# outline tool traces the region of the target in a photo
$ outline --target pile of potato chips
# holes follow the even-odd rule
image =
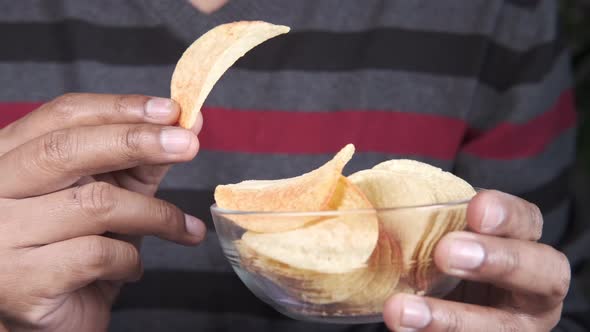
[[[435,285],[440,275],[433,262],[433,249],[443,234],[465,228],[465,204],[435,205],[470,199],[476,191],[462,179],[427,164],[411,160],[391,160],[346,177],[341,173],[354,154],[354,146],[349,144],[324,165],[298,177],[276,180],[254,180],[218,186],[215,191],[216,204],[223,209],[253,212],[242,214],[233,214],[228,218],[246,232],[234,243],[240,256],[242,267],[273,282],[295,299],[312,304],[321,304],[326,314],[368,314],[380,312],[386,299],[397,292],[425,294]]]

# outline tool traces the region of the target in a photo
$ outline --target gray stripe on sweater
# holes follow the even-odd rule
[[[206,101],[207,105],[227,108],[300,111],[375,110],[393,111],[440,115],[462,119],[471,107],[470,126],[477,128],[491,128],[501,121],[517,123],[526,122],[550,108],[557,100],[564,88],[570,86],[570,75],[567,69],[569,60],[565,54],[541,83],[516,86],[504,93],[479,85],[473,98],[475,80],[414,73],[367,70],[353,72],[323,73],[300,71],[265,72],[236,69],[230,69],[214,88]],[[89,61],[82,61],[72,64],[0,63],[0,76],[11,83],[0,89],[0,101],[47,100],[65,92],[78,91],[102,93],[136,93],[165,96],[169,96],[169,82],[173,68],[169,66],[135,67],[111,66]]]
[[[576,132],[573,128],[568,130],[550,142],[543,152],[533,157],[524,159],[502,160],[483,159],[464,153],[460,153],[457,162],[456,173],[474,186],[490,189],[495,189],[512,193],[530,191],[548,182],[559,174],[563,169],[572,164],[575,154],[575,136]],[[512,144],[518,144],[517,140]]]
[[[274,179],[292,177],[300,175],[318,167],[332,158],[333,154],[305,155],[227,153],[202,150],[193,161],[174,166],[165,178],[161,187],[165,189],[212,189],[219,184],[234,183],[250,179]],[[347,175],[359,170],[369,168],[382,161],[402,156],[376,153],[356,153],[343,172]],[[447,168],[451,166],[449,161],[444,161],[433,159],[420,159],[440,167]]]
[[[569,67],[569,63],[570,59],[567,55],[563,55],[547,75],[541,83],[521,85],[513,88],[504,93],[500,94],[484,86],[478,86],[476,91],[468,120],[470,127],[480,129],[486,129],[493,128],[501,122],[507,122],[520,124],[528,122],[542,113],[551,109],[558,101],[565,89],[571,87],[572,79]]]

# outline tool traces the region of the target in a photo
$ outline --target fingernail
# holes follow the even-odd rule
[[[472,270],[478,268],[484,262],[485,254],[483,247],[479,243],[469,240],[456,239],[449,245],[449,264],[451,269],[466,270]]]
[[[400,323],[402,328],[402,331],[406,332],[413,331],[424,328],[429,325],[432,319],[430,310],[428,306],[425,301],[421,298],[416,296],[406,296],[403,302],[403,306],[402,315]]]
[[[173,111],[172,107],[172,103],[170,99],[163,98],[159,98],[151,98],[146,104],[145,109],[145,113],[147,117],[156,119],[160,119],[167,118]]]
[[[161,144],[165,151],[169,153],[183,153],[187,151],[191,145],[192,137],[191,133],[188,131],[180,128],[176,128],[172,127],[163,129],[160,135]]]
[[[203,222],[197,218],[187,214],[185,214],[185,219],[186,229],[188,233],[195,236],[200,238],[204,237],[206,230],[206,228]]]
[[[486,232],[490,232],[497,228],[504,220],[506,215],[504,208],[499,204],[494,202],[487,205],[484,210],[483,218],[481,224],[481,231]]]

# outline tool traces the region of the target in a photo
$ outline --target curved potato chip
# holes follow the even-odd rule
[[[250,50],[265,41],[276,36],[289,32],[290,28],[286,26],[276,25],[261,21],[240,21],[220,25],[210,30],[200,37],[187,48],[177,63],[171,79],[171,98],[180,104],[181,112],[179,125],[184,128],[191,128],[205,100],[215,84],[226,71],[231,66],[241,57]]]
[[[353,156],[354,146],[349,144],[336,154],[334,158],[319,168],[302,175],[292,178],[277,180],[254,180],[244,181],[236,184],[222,185],[217,186],[214,194],[216,203],[220,208],[243,211],[272,212],[304,212],[324,210],[329,204],[340,180],[343,168]],[[281,216],[260,214],[233,215],[231,220],[246,230],[262,233],[269,233],[287,231],[299,228],[313,221],[317,221],[317,216]]]
[[[296,268],[326,273],[342,273],[363,267],[370,256],[375,246],[377,232],[368,227],[376,217],[367,215],[365,220],[354,215],[330,218],[302,228],[280,233],[262,233],[246,232],[241,239],[256,252]]]
[[[371,209],[374,207],[361,190],[351,183],[346,177],[341,175],[339,178],[337,185],[331,196],[329,201],[323,210],[339,210],[341,211],[346,210],[367,209]]]
[[[245,232],[242,237],[242,242],[259,254],[295,268],[325,273],[344,273],[366,266],[367,261],[376,247],[379,234],[379,225],[376,213],[372,210],[366,210],[330,216],[305,227],[278,233],[263,233]],[[347,209],[353,208],[360,209],[371,209],[372,205],[362,193],[358,190],[344,177],[339,177],[337,195],[332,197],[339,202],[332,205],[338,208],[343,207]]]

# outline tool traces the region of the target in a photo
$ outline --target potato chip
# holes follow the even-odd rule
[[[344,301],[359,289],[367,285],[375,271],[373,270],[376,266],[375,262],[378,258],[378,250],[375,250],[369,260],[367,267],[357,269],[344,273],[335,273],[331,274],[293,268],[290,266],[269,258],[257,253],[241,242],[243,241],[236,241],[236,246],[240,255],[242,266],[248,270],[264,277],[278,285],[293,297],[308,303],[325,304]]]
[[[476,193],[471,185],[462,179],[449,172],[444,171],[432,165],[414,160],[404,159],[394,159],[377,164],[372,169],[389,171],[394,172],[400,175],[415,176],[431,181],[431,187],[440,197],[438,202],[448,202],[469,199]]]
[[[366,315],[380,312],[383,304],[398,288],[402,265],[401,251],[397,242],[389,237],[386,233],[380,233],[377,247],[371,256],[366,267],[345,273],[329,274],[303,270],[295,269],[258,254],[241,243],[236,244],[243,260],[243,266],[255,273],[265,277],[278,285],[292,296],[305,302],[317,304],[332,304],[323,308],[324,311],[351,314],[362,314]]]
[[[326,217],[307,226],[284,232],[272,233],[265,233],[245,232],[242,237],[242,242],[257,253],[297,269],[301,269],[324,273],[345,273],[366,266],[367,261],[376,247],[379,231],[379,227],[376,214],[367,198],[344,177],[339,177],[338,188],[333,191],[339,194],[332,196],[336,203],[329,202],[325,205],[341,209],[367,209],[362,211],[355,211]]]
[[[455,206],[431,211],[432,226],[428,232],[425,232],[423,237],[414,254],[413,260],[414,264],[412,274],[409,280],[417,291],[427,291],[432,285],[443,273],[434,265],[433,252],[439,240],[447,233],[453,231],[463,229],[465,225],[465,214],[466,210],[464,206]]]
[[[245,181],[235,184],[217,186],[214,194],[216,203],[220,208],[243,211],[270,212],[304,212],[324,210],[330,202],[342,175],[342,170],[351,158],[354,152],[354,146],[349,144],[336,154],[334,158],[319,168],[302,175],[292,178],[277,180],[253,180]],[[294,216],[265,214],[246,214],[232,216],[233,221],[246,230],[262,233],[282,232],[299,228],[313,221],[317,221],[317,216],[306,216],[298,215]]]
[[[369,314],[381,312],[384,302],[392,295],[397,288],[401,275],[403,266],[401,249],[397,240],[393,238],[383,231],[379,237],[379,242],[378,246],[379,256],[374,265],[369,270],[372,276],[366,286],[362,287],[358,287],[356,292],[343,303],[341,310],[351,309],[358,311],[360,308],[362,314]]]
[[[251,249],[243,241],[239,241],[235,244],[242,259],[243,266],[282,286],[294,296],[311,303],[322,304],[343,301],[369,282],[375,271],[378,254],[377,250],[373,250],[366,267],[358,268],[347,272],[330,274],[296,268],[265,256]],[[333,209],[340,210],[363,209],[372,208],[370,203],[359,190],[350,183],[345,177],[341,176],[329,206]],[[359,217],[364,218],[368,229],[374,229],[373,234],[378,235],[377,221],[375,217],[368,219],[366,213],[362,213]]]
[[[448,232],[464,229],[466,225],[466,209],[464,205],[433,208],[429,210],[416,211],[415,219],[430,220],[411,258],[412,271],[411,282],[417,290],[427,290],[431,285],[433,280],[437,279],[442,273],[435,267],[432,256],[436,243]],[[431,191],[436,198],[436,203],[443,203],[460,201],[472,198],[476,192],[470,184],[453,174],[428,164],[413,160],[400,159],[387,161],[377,165],[372,169],[389,171],[400,177],[416,179],[420,178],[428,183]]]
[[[418,178],[401,177],[391,172],[380,170],[363,170],[349,176],[348,179],[362,191],[375,208],[383,208],[381,209],[431,204],[436,203],[436,197],[429,188],[428,183]],[[428,216],[417,215],[415,209],[394,209],[390,210],[380,210],[379,215],[385,231],[400,242],[404,265],[404,272],[411,270],[415,250],[425,233],[431,225]]]
[[[267,40],[276,36],[289,32],[290,28],[286,26],[276,25],[261,21],[241,21],[220,25],[208,31],[189,46],[185,51],[177,63],[171,79],[171,98],[180,104],[181,112],[179,125],[187,129],[192,127],[205,100],[215,84],[226,71],[231,66],[248,51]]]
[[[388,232],[400,238],[404,249],[404,259],[408,281],[419,292],[427,290],[440,273],[434,264],[432,255],[436,244],[440,238],[449,232],[465,228],[465,206],[448,206],[446,207],[439,207],[403,210],[380,213],[386,225]],[[426,185],[424,193],[429,193],[429,200],[415,202],[419,204],[435,204],[459,201],[471,198],[476,192],[469,184],[459,177],[428,164],[413,160],[400,159],[387,161],[376,165],[372,170],[389,172],[390,176],[405,180],[406,185],[416,188],[417,184]],[[390,187],[383,190],[397,192],[398,188]]]

